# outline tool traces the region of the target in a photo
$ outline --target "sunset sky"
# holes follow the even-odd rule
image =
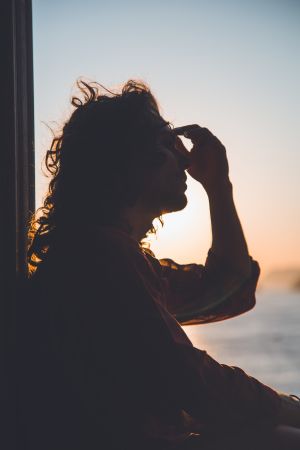
[[[209,128],[223,143],[227,150],[236,204],[252,256],[259,261],[264,275],[273,268],[300,267],[300,57],[300,3],[296,0],[194,0],[111,1],[107,2],[92,0],[33,0],[34,69],[37,205],[41,203],[47,180],[43,179],[40,167],[42,158],[51,141],[51,135],[45,123],[54,128],[68,118],[71,109],[69,102],[77,78],[82,76],[111,88],[117,87],[130,78],[142,79],[149,84],[158,100],[164,117],[176,126],[193,123]],[[183,211],[164,216],[165,226],[159,230],[157,240],[151,240],[151,247],[158,258],[168,257],[180,262],[204,263],[211,241],[208,201],[200,184],[188,176],[188,205]]]

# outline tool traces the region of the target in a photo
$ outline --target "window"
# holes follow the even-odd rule
[[[7,51],[2,55],[2,69],[5,75],[5,80],[2,85],[4,96],[5,126],[2,127],[0,177],[1,182],[0,193],[2,214],[0,216],[0,255],[1,267],[0,290],[2,326],[5,346],[3,366],[5,369],[5,382],[3,391],[5,395],[3,404],[5,409],[4,416],[7,420],[3,429],[2,438],[6,437],[12,448],[16,448],[16,416],[17,412],[16,403],[16,378],[16,335],[17,287],[26,273],[26,258],[27,236],[26,224],[29,217],[29,212],[34,210],[33,104],[32,47],[31,0],[12,0],[2,4],[1,25],[3,44]]]

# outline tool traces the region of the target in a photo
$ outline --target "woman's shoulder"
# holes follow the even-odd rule
[[[87,274],[92,275],[96,270],[98,274],[103,271],[105,272],[118,266],[125,266],[142,269],[145,264],[145,255],[139,243],[123,230],[116,227],[108,226],[100,226],[98,227],[90,227],[84,230],[72,230],[64,236],[59,238],[49,249],[42,262],[40,263],[32,280],[34,284],[40,279],[49,278],[58,280],[62,277],[67,277],[69,273],[72,279],[78,277],[82,278]]]
[[[129,234],[120,228],[108,225],[94,226],[88,226],[83,230],[72,230],[55,244],[53,253],[64,255],[65,258],[73,259],[80,256],[91,257],[93,254],[98,255],[103,254],[101,255],[117,252],[139,251],[140,249],[139,243],[132,238]]]

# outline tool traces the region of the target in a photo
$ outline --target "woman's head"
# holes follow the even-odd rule
[[[159,129],[166,124],[159,114],[155,99],[146,85],[132,81],[127,82],[120,93],[115,94],[103,89],[98,84],[89,84],[82,82],[77,83],[84,98],[73,97],[72,102],[76,109],[64,127],[61,135],[53,141],[51,148],[46,157],[47,167],[54,176],[52,187],[59,187],[60,201],[65,203],[64,207],[69,208],[73,202],[81,202],[94,208],[96,204],[103,206],[103,212],[118,213],[120,207],[125,204],[134,202],[137,189],[136,180],[144,169],[150,167],[145,163],[148,157],[153,151],[153,146]],[[99,220],[105,219],[100,215]]]
[[[82,227],[92,223],[103,224],[118,220],[122,208],[134,205],[143,189],[143,185],[157,166],[163,163],[158,156],[157,147],[158,136],[168,123],[160,115],[157,103],[149,88],[142,82],[130,80],[122,88],[120,92],[113,93],[97,83],[77,82],[80,95],[72,98],[72,104],[75,108],[69,119],[64,125],[60,134],[54,138],[45,158],[46,166],[52,177],[44,203],[34,216],[31,222],[30,234],[29,263],[39,262],[58,234],[77,227]],[[150,231],[155,232],[154,227]]]

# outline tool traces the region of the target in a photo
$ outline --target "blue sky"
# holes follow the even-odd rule
[[[53,127],[67,119],[70,112],[69,99],[77,77],[81,76],[98,81],[108,87],[116,87],[130,78],[139,78],[149,83],[161,106],[163,115],[177,126],[189,123],[198,123],[211,129],[226,146],[236,203],[249,245],[250,251],[266,272],[274,267],[300,267],[300,145],[300,60],[299,56],[300,32],[300,2],[287,0],[217,1],[153,1],[149,2],[119,1],[104,2],[100,1],[33,0],[35,111],[37,177],[37,203],[39,204],[45,188],[40,169],[41,160],[51,140],[51,135],[43,122]],[[165,216],[165,226],[151,246],[158,257],[168,256],[180,262],[204,262],[210,243],[210,229],[207,199],[200,184],[189,178],[187,194],[189,202],[185,210]]]

